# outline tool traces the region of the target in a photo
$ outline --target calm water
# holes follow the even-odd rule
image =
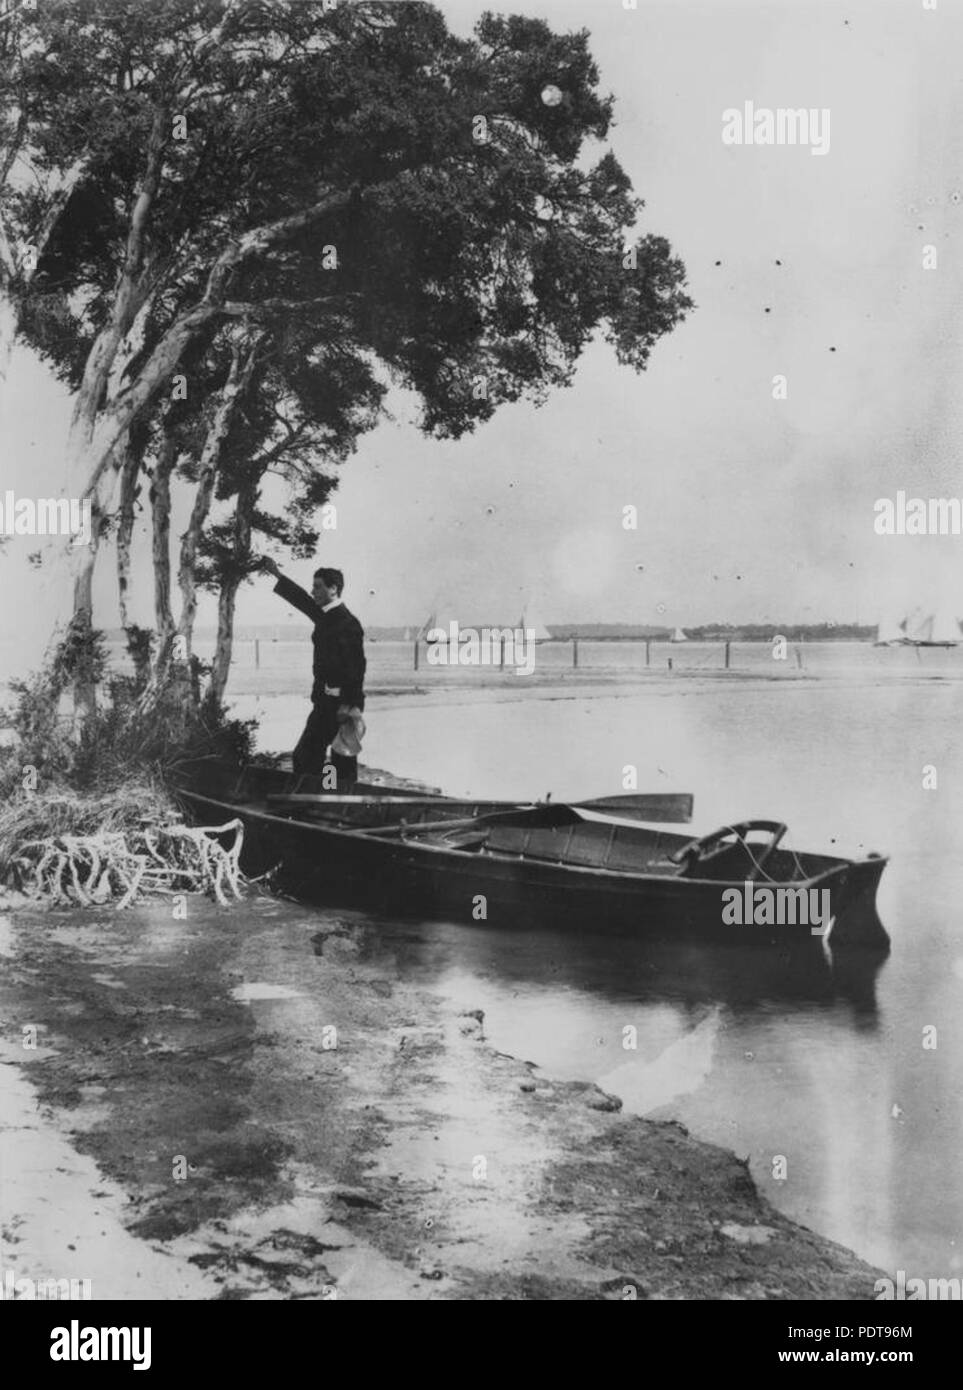
[[[893,855],[881,887],[880,910],[893,942],[892,955],[877,970],[836,974],[818,951],[799,961],[771,952],[659,951],[631,941],[440,923],[384,927],[411,968],[464,1006],[485,1008],[487,1037],[496,1047],[536,1062],[548,1076],[594,1080],[623,1098],[626,1111],[680,1120],[695,1133],[747,1155],[759,1187],[784,1211],[884,1267],[926,1277],[947,1277],[963,1270],[963,1024],[963,858],[960,827],[963,796],[959,688],[937,682],[850,690],[830,683],[653,690],[642,695],[465,705],[449,710],[387,707],[372,713],[368,755],[374,763],[460,791],[482,794],[589,794],[618,788],[625,763],[639,767],[639,787],[692,790],[696,798],[695,833],[737,816],[771,816],[786,820],[797,848],[877,849]],[[923,765],[935,767],[939,788],[923,790]],[[625,1027],[637,1029],[637,1050],[622,1048]],[[922,1048],[926,1027],[936,1027],[936,1050]],[[776,1155],[786,1158],[786,1179],[772,1176]]]
[[[730,669],[776,676],[794,674],[801,670],[815,674],[855,672],[908,676],[963,670],[963,644],[954,648],[878,648],[871,643],[854,641],[788,643],[785,659],[776,660],[769,642],[731,642]],[[310,665],[309,630],[305,624],[304,641],[280,640],[236,641],[231,683],[235,690],[264,688],[271,684],[271,673],[302,675]],[[725,643],[691,641],[681,644],[652,641],[648,651],[649,669],[665,671],[670,660],[675,670],[713,673],[725,667]],[[646,668],[646,644],[641,641],[600,642],[581,639],[578,644],[578,670],[586,674],[596,671],[640,671]],[[412,677],[414,656],[412,642],[367,641],[368,686],[387,680]],[[573,644],[569,641],[538,643],[533,651],[534,675],[574,670]],[[419,653],[419,678],[422,684],[449,677],[447,668],[430,665],[423,643]],[[195,644],[198,655],[209,660],[213,653],[213,643],[202,639]]]
[[[797,675],[800,671],[816,675],[847,673],[909,678],[946,673],[963,674],[963,644],[953,648],[880,648],[867,641],[788,643],[784,660],[775,660],[771,643],[733,641],[730,645],[730,668],[775,677]],[[310,627],[303,625],[303,640],[238,638],[234,643],[231,682],[232,694],[277,693],[280,689],[307,692],[310,687]],[[725,667],[725,643],[690,641],[679,645],[655,640],[649,645],[648,666],[651,671],[667,671],[670,660],[676,671],[713,673]],[[580,639],[578,646],[578,669],[584,676],[597,672],[629,673],[646,670],[646,644],[642,641],[603,642]],[[394,681],[411,681],[414,676],[413,642],[367,640],[368,688]],[[572,641],[538,643],[534,650],[534,675],[539,676],[570,673],[575,667]],[[426,687],[452,679],[449,668],[430,665],[423,643],[419,652],[418,683]],[[22,672],[23,659],[17,644],[0,640],[0,680]],[[213,639],[201,633],[194,642],[194,650],[204,661],[213,658]],[[108,644],[115,664],[125,670],[129,664],[122,643]],[[455,675],[467,676],[466,668],[459,668]],[[517,678],[524,687],[525,675]]]
[[[963,740],[960,736],[962,646],[952,651],[881,650],[864,643],[808,644],[778,664],[764,645],[734,644],[732,667],[773,675],[827,674],[827,681],[663,681],[590,699],[549,688],[527,698],[521,676],[510,700],[476,700],[467,679],[444,706],[411,694],[370,702],[365,761],[458,793],[501,796],[586,796],[620,789],[625,765],[636,766],[640,790],[690,790],[696,797],[694,835],[737,817],[785,819],[796,848],[889,853],[878,902],[893,952],[877,971],[840,976],[816,950],[800,962],[769,952],[666,951],[597,934],[503,932],[481,924],[383,925],[408,967],[464,1006],[485,1008],[487,1037],[497,1048],[535,1061],[548,1076],[594,1080],[622,1097],[626,1111],[678,1119],[695,1133],[748,1157],[759,1188],[782,1210],[889,1270],[925,1278],[963,1275]],[[304,643],[263,643],[255,671],[252,644],[239,644],[231,685],[241,715],[261,714],[265,747],[291,747],[306,713],[310,650]],[[652,665],[717,668],[723,659],[718,644],[652,645]],[[644,663],[643,645],[582,643],[580,670]],[[371,685],[410,673],[410,645],[387,643],[369,647]],[[571,646],[539,647],[539,665],[570,666]],[[923,790],[925,766],[936,769],[937,789]],[[786,1159],[786,1180],[772,1176],[775,1156]],[[937,1049],[922,1048],[926,1028],[936,1028]],[[621,1046],[628,1026],[636,1030],[636,1051]]]

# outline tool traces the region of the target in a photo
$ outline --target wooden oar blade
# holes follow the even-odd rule
[[[625,818],[656,822],[682,823],[692,821],[694,799],[692,793],[628,793],[600,797],[571,803],[580,807]]]

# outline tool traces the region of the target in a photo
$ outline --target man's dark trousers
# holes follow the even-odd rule
[[[342,702],[340,697],[323,696],[313,705],[304,730],[293,752],[292,765],[295,774],[311,773],[321,775],[325,763],[327,749],[337,734],[339,727],[337,712]],[[335,772],[337,790],[345,791],[357,781],[358,759],[332,753],[330,760]]]

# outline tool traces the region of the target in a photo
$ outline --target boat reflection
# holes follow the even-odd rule
[[[533,987],[593,993],[612,1003],[672,1004],[698,1015],[710,1004],[725,1005],[736,1017],[787,1008],[849,1006],[854,1024],[863,1030],[877,1026],[877,980],[887,958],[882,952],[832,948],[820,940],[793,946],[707,946],[689,943],[674,945],[621,936],[587,935],[568,930],[501,930],[480,924],[471,927],[450,922],[420,922],[414,931],[412,922],[359,916],[359,925],[364,923],[365,952],[392,951],[400,968],[435,977],[452,970],[482,977],[502,988],[526,991]]]

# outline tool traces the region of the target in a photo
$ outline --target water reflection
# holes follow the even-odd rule
[[[860,1029],[873,1030],[877,1021],[876,983],[887,957],[871,952],[838,949],[818,941],[790,946],[713,947],[694,943],[673,945],[624,936],[598,937],[572,931],[506,931],[447,922],[422,923],[416,933],[395,921],[380,919],[371,923],[370,943],[390,941],[404,968],[438,977],[453,965],[465,973],[481,975],[513,990],[522,986],[596,992],[609,1003],[674,1004],[688,1016],[699,1018],[707,1005],[722,1004],[736,1019],[778,1005],[834,1006],[841,1002],[849,1004],[853,1021]]]
[[[883,1264],[894,1249],[899,1202],[894,1196],[895,1129],[889,1118],[894,1082],[876,988],[889,959],[862,952],[833,952],[820,941],[794,948],[710,948],[688,944],[676,946],[550,930],[516,931],[435,921],[415,923],[358,917],[365,923],[365,952],[390,957],[393,968],[436,989],[458,1009],[484,1008],[486,1041],[498,1049],[533,1062],[547,1079],[594,1081],[622,1099],[625,1113],[680,1120],[695,1134],[746,1156],[760,1191],[788,1214]],[[780,1154],[788,1167],[788,1181],[775,1181],[773,1160]]]
[[[876,850],[891,854],[878,901],[894,947],[888,961],[857,955],[661,946],[603,933],[500,930],[488,924],[370,922],[372,943],[463,1008],[484,1008],[486,1037],[496,1048],[537,1062],[547,1077],[597,1081],[622,1095],[626,1111],[677,1119],[697,1135],[748,1156],[759,1189],[782,1211],[887,1268],[948,1277],[963,1272],[963,1187],[958,1176],[963,1144],[963,863],[959,843],[963,809],[963,743],[959,731],[959,685],[934,681],[878,686],[813,681],[732,686],[657,685],[639,696],[518,703],[508,719],[504,704],[432,709],[431,738],[426,737],[424,708],[385,707],[373,723],[372,759],[460,794],[512,797],[554,791],[556,799],[611,791],[627,760],[639,768],[640,785],[695,793],[694,833],[742,816],[771,815],[789,823],[796,848],[854,855]],[[939,792],[922,788],[921,768],[939,762]],[[773,1177],[773,1159],[787,1158],[787,1179]],[[924,1047],[925,1028],[938,1031],[939,1047]],[[625,1049],[625,1028],[633,1028],[634,1050]]]

